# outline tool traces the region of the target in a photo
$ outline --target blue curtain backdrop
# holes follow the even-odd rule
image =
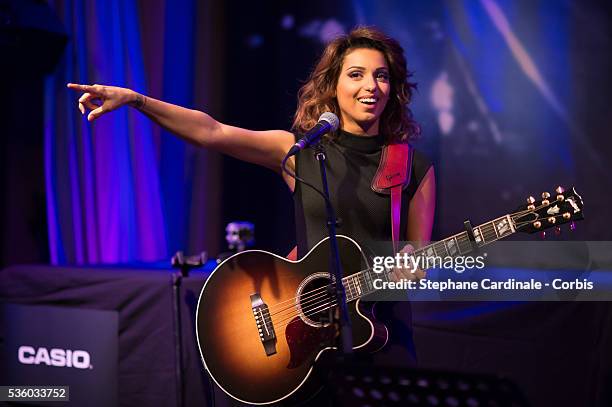
[[[138,2],[134,0],[88,1],[57,0],[52,3],[71,38],[60,66],[46,82],[45,133],[47,209],[51,260],[52,264],[121,263],[167,259],[176,250],[201,250],[204,246],[215,249],[216,239],[207,240],[207,230],[218,230],[218,205],[204,193],[215,181],[206,174],[213,171],[218,160],[215,155],[198,150],[163,132],[143,115],[130,108],[124,108],[107,115],[90,125],[77,109],[78,95],[64,88],[67,82],[92,84],[96,83],[127,87],[188,107],[208,104],[207,70],[198,70],[196,54],[211,34],[195,30],[196,18],[205,23],[211,18],[207,9],[191,0]],[[193,85],[195,81],[201,85],[197,94]]]
[[[423,140],[417,144],[435,163],[438,182],[438,209],[434,237],[443,237],[460,230],[466,217],[476,224],[514,210],[528,195],[536,195],[557,185],[576,186],[588,200],[589,214],[603,213],[608,200],[610,164],[604,158],[612,152],[606,134],[609,105],[603,89],[609,83],[607,21],[596,2],[480,0],[462,2],[448,1],[352,0],[333,8],[289,2],[252,6],[243,2],[138,0],[100,2],[60,0],[52,2],[72,37],[61,65],[47,83],[45,143],[50,252],[53,264],[146,261],[164,259],[178,249],[218,251],[222,237],[222,223],[237,217],[255,221],[260,232],[266,230],[264,248],[282,253],[291,243],[292,232],[278,233],[290,219],[289,198],[280,181],[249,165],[226,160],[223,167],[218,156],[184,144],[129,108],[112,113],[91,126],[76,109],[77,96],[64,88],[66,82],[101,83],[130,87],[173,103],[203,110],[228,123],[255,129],[288,128],[295,104],[295,93],[325,41],[357,24],[374,24],[399,40],[406,50],[409,68],[420,88],[411,106],[423,129]],[[609,227],[586,219],[575,238],[610,239]],[[252,99],[265,91],[265,104]],[[271,202],[282,202],[282,207],[270,210]],[[220,190],[228,182],[233,187]]]

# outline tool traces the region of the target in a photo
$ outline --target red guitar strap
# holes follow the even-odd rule
[[[401,201],[403,189],[409,184],[411,174],[413,150],[409,144],[403,143],[399,144],[384,145],[382,153],[380,163],[371,185],[372,189],[376,192],[391,195],[391,215],[392,237],[394,253],[398,253],[398,243],[400,239],[401,211]]]

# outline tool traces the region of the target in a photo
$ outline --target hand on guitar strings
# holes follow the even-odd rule
[[[409,267],[393,267],[389,274],[389,277],[391,281],[397,282],[401,280],[416,281],[420,280],[426,277],[426,271],[419,268],[413,269]],[[411,244],[407,244],[398,252],[402,254],[405,253],[409,254],[414,252],[414,248]]]

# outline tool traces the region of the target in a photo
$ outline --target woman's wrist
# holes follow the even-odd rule
[[[130,100],[129,105],[136,108],[140,110],[143,109],[146,104],[147,98],[143,95],[134,91],[131,91]]]

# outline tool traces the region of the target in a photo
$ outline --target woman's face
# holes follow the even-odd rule
[[[377,135],[379,131],[379,120],[389,98],[391,88],[389,70],[384,56],[380,51],[366,48],[359,48],[351,51],[345,56],[337,83],[336,96],[341,113],[343,130],[357,134],[366,135]]]

